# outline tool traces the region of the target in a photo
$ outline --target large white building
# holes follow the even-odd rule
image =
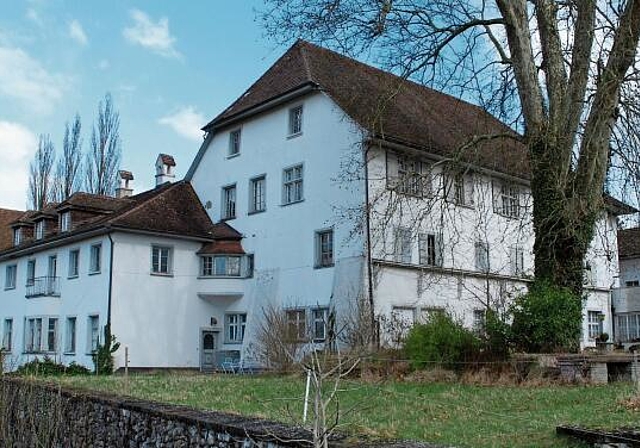
[[[533,272],[533,236],[526,150],[516,140],[512,131],[479,108],[300,40],[234,103],[205,126],[206,137],[184,181],[128,198],[99,200],[106,204],[135,201],[137,205],[118,206],[104,212],[99,233],[82,232],[77,240],[63,235],[67,203],[24,218],[37,237],[0,253],[0,269],[7,271],[0,315],[14,362],[44,353],[86,364],[101,327],[109,320],[113,334],[129,349],[131,367],[213,367],[223,356],[250,358],[265,308],[281,309],[291,334],[306,341],[323,342],[357,311],[359,302],[372,305],[388,344],[411,323],[427,318],[430,311],[447,309],[468,325],[481,329],[487,307],[502,308],[529,283]],[[623,204],[609,198],[588,256],[582,346],[591,345],[602,331],[611,331],[611,288],[617,285],[616,214],[632,211]],[[38,277],[59,278],[58,293],[34,296],[29,292]],[[49,237],[38,239],[38,222],[56,222],[61,227]],[[84,264],[78,278],[66,275],[75,250]],[[96,244],[102,257],[99,275],[92,271]],[[159,176],[164,176],[172,164],[158,158]],[[172,192],[189,200],[164,200]],[[124,365],[122,349],[117,355],[117,366]],[[75,352],[68,352],[69,340],[75,341]],[[133,227],[116,223],[135,221]]]

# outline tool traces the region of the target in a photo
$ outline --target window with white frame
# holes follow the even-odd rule
[[[316,308],[311,310],[311,315],[312,335],[314,341],[323,341],[327,339],[328,328],[329,320],[329,312],[328,308]]]
[[[483,309],[474,309],[473,312],[473,317],[472,328],[474,333],[478,335],[484,335],[486,327],[486,311]]]
[[[474,205],[474,181],[472,173],[455,170],[452,170],[447,173],[448,183],[447,199],[454,204],[470,207]]]
[[[57,318],[48,318],[47,330],[46,343],[46,351],[50,352],[54,352],[57,350],[58,320]]]
[[[26,283],[26,286],[31,286],[33,285],[35,281],[36,261],[35,259],[31,259],[27,261]]]
[[[201,257],[201,276],[206,277],[237,277],[241,276],[241,256],[237,255],[208,255]]]
[[[172,253],[173,251],[171,247],[152,245],[151,274],[170,275],[172,272]]]
[[[40,239],[44,238],[45,232],[45,221],[46,220],[42,219],[38,221],[37,220],[35,227],[35,237],[36,239]]]
[[[303,200],[303,165],[300,164],[283,170],[283,205],[286,205],[298,202]]]
[[[399,227],[395,229],[394,240],[394,261],[398,262],[407,263],[411,263],[412,253],[412,245],[411,230],[407,228]]]
[[[478,271],[483,272],[489,272],[490,268],[490,262],[489,243],[482,241],[477,241],[475,244],[475,266]]]
[[[250,196],[249,213],[255,213],[262,212],[266,210],[266,176],[262,176],[256,177],[250,180],[249,191],[250,189]]]
[[[25,351],[28,353],[33,353],[40,352],[42,347],[42,330],[43,318],[26,318],[25,333]]]
[[[76,321],[77,323],[76,317],[72,316],[73,317],[67,317],[66,322],[65,350],[65,353],[75,353],[76,349]]]
[[[252,278],[254,274],[255,264],[255,255],[253,254],[247,254],[246,257],[247,264],[246,275],[247,278]]]
[[[302,341],[306,339],[307,335],[306,309],[292,309],[290,310],[286,310],[285,314],[287,330],[287,336],[290,341]]]
[[[66,232],[71,230],[71,213],[67,211],[68,212],[63,212],[60,216],[60,228],[61,232]]]
[[[330,267],[334,265],[333,231],[332,228],[315,232],[315,268]]]
[[[13,326],[13,319],[8,318],[4,320],[2,347],[5,352],[12,352]]]
[[[5,289],[14,289],[16,288],[17,276],[17,267],[16,263],[11,265],[7,265],[6,267],[5,284]]]
[[[101,272],[101,267],[102,247],[101,243],[91,245],[90,250],[90,260],[89,273],[93,274]]]
[[[625,313],[625,314],[616,314],[616,327],[615,337],[617,342],[638,342],[640,339],[640,313]]]
[[[22,228],[18,227],[18,228],[13,229],[13,245],[16,246],[20,245],[22,241],[22,238],[23,232]]]
[[[419,233],[418,238],[419,260],[419,264],[425,266],[442,266],[442,235],[431,233]]]
[[[80,252],[77,248],[69,251],[68,270],[68,278],[75,278],[79,276],[79,262]]]
[[[517,185],[502,181],[494,180],[493,184],[494,204],[494,209],[496,213],[508,217],[516,218],[520,216],[520,189]]]
[[[236,184],[223,187],[222,192],[222,219],[232,219],[236,217]]]
[[[100,342],[100,338],[99,315],[90,315],[88,318],[88,352],[93,353],[98,349]]]
[[[57,277],[57,256],[55,255],[51,255],[53,256],[49,256],[48,263],[48,277],[53,278]]]
[[[625,281],[625,286],[628,287],[636,287],[640,286],[640,281],[638,280],[633,280],[629,281]]]
[[[510,254],[511,274],[517,276],[521,276],[524,272],[524,250],[522,246],[514,246],[510,248]]]
[[[406,155],[389,152],[387,155],[387,185],[399,193],[412,196],[421,197],[428,197],[432,195],[432,182],[430,169],[430,165],[417,158]]]
[[[289,109],[289,124],[288,126],[289,136],[293,136],[298,135],[302,133],[303,105],[299,105]]]
[[[247,316],[245,313],[234,313],[225,315],[226,337],[225,343],[240,343],[243,341],[245,333]]]
[[[598,338],[602,334],[603,330],[603,326],[604,314],[600,311],[587,311],[588,333],[588,337],[592,340]]]
[[[241,129],[237,129],[230,132],[229,137],[229,141],[228,156],[234,156],[240,154],[241,136]]]

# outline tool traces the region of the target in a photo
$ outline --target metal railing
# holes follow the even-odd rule
[[[29,298],[47,296],[60,297],[60,286],[59,277],[44,276],[42,277],[38,277],[28,280],[26,286],[26,292],[25,297]]]

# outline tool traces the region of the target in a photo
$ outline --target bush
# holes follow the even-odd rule
[[[104,336],[105,344],[98,344],[96,351],[92,354],[92,358],[94,365],[94,372],[98,375],[112,375],[114,368],[114,363],[113,354],[120,348],[120,343],[116,341],[116,337],[110,333],[109,325],[106,325],[104,329]]]
[[[84,375],[89,374],[92,372],[83,366],[73,363],[68,366],[57,363],[49,357],[46,357],[41,360],[37,358],[21,366],[16,370],[16,374],[21,375],[53,376],[70,375]]]
[[[461,323],[457,322],[447,313],[433,313],[428,323],[414,325],[409,332],[405,342],[404,349],[413,368],[425,368],[431,365],[451,369],[458,369],[463,367],[462,363],[476,361],[480,354],[482,342],[469,330],[463,327]]]
[[[500,361],[509,359],[511,340],[511,327],[496,311],[489,309],[486,312],[485,335],[485,351],[484,356],[485,360]]]
[[[582,313],[582,301],[567,289],[560,288],[544,283],[534,283],[527,293],[518,297],[511,308],[513,322],[511,327],[512,339],[516,349],[531,353],[550,353],[577,350],[581,331]]]

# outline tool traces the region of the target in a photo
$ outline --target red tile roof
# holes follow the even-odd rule
[[[635,228],[619,230],[617,236],[618,248],[619,259],[632,258],[636,258],[640,257],[640,227]]]
[[[13,233],[10,224],[18,219],[23,216],[25,212],[21,211],[0,208],[0,251],[11,247],[13,243]]]
[[[237,255],[242,255],[246,253],[243,248],[239,240],[224,241],[226,240],[218,240],[203,244],[202,248],[198,251],[198,255],[210,255],[214,254]]]

